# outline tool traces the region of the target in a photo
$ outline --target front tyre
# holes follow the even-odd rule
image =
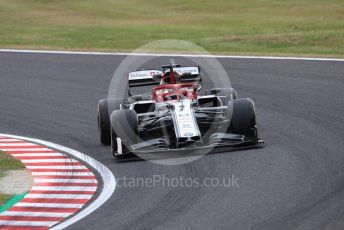
[[[110,145],[111,141],[111,136],[110,129],[111,125],[110,122],[109,111],[110,113],[114,110],[118,110],[123,102],[121,99],[103,99],[98,102],[97,107],[97,120],[99,136],[99,139],[102,145]]]
[[[131,149],[130,151],[132,145],[138,143],[138,126],[137,115],[134,110],[116,110],[111,115],[111,126],[112,124],[111,133],[111,147],[112,153],[117,160],[124,159],[131,155]]]
[[[231,133],[236,134],[244,135],[247,138],[251,139],[258,140],[258,134],[256,124],[256,116],[254,103],[251,99],[247,98],[241,98],[239,99],[233,100],[233,109],[231,121],[230,126]]]
[[[97,119],[99,138],[101,144],[105,145],[109,145],[111,141],[110,132],[110,121],[108,113],[108,108],[107,103],[105,98],[104,100],[100,100],[97,105]]]

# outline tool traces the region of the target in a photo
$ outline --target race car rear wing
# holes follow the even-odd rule
[[[158,70],[137,70],[139,71],[130,72],[128,76],[129,85],[129,89],[131,87],[145,86],[154,85],[158,85],[159,83],[159,79],[156,78],[156,76],[162,76],[163,74],[163,72]]]
[[[173,66],[171,65],[167,66],[163,66],[163,71],[165,76],[172,71],[177,73],[180,77],[181,82],[184,83],[189,82],[187,83],[195,82],[197,83],[201,82],[201,73],[200,66],[194,67],[182,67],[179,65],[175,65]]]
[[[141,70],[130,72],[128,76],[129,86],[129,88],[134,87],[154,85],[158,85],[160,82],[161,78],[169,74],[171,70],[177,73],[180,77],[180,81],[183,83],[187,82],[189,83],[194,82],[199,83],[201,80],[201,75],[200,68],[199,66],[195,67],[182,67],[179,65],[173,65],[175,66],[169,65],[171,66],[164,66],[162,67],[163,71],[149,69],[151,70]]]

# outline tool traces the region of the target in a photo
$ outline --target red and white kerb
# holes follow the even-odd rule
[[[33,179],[33,185],[27,195],[21,200],[9,209],[0,214],[0,229],[47,229],[53,226],[76,213],[88,202],[96,192],[98,183],[94,174],[85,165],[63,153],[54,150],[41,145],[17,139],[0,136],[0,150],[17,158],[31,171]]]

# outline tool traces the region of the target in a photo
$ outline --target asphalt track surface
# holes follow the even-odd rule
[[[89,216],[68,228],[71,229],[344,229],[344,62],[285,60],[219,59],[230,75],[232,84],[237,90],[240,97],[250,97],[255,101],[259,126],[266,145],[262,148],[208,155],[194,162],[179,166],[163,166],[144,161],[138,161],[126,163],[116,163],[110,153],[109,147],[101,146],[98,141],[96,121],[96,104],[99,99],[106,97],[109,83],[116,68],[123,59],[123,56],[108,56],[45,54],[0,53],[0,132],[34,137],[58,143],[78,150],[93,157],[107,166],[114,174],[116,178],[125,177],[151,177],[155,175],[164,175],[170,178],[179,176],[198,178],[215,177],[219,178],[235,176],[239,186],[234,188],[212,187],[187,188],[183,187],[174,188],[159,186],[152,188],[143,187],[129,188],[117,187],[111,199]]]

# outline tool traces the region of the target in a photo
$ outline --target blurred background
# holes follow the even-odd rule
[[[214,0],[210,1],[188,0],[171,0],[167,1],[151,0],[130,0],[126,1],[104,0],[0,0],[0,48],[43,49],[66,50],[118,51],[129,52],[148,42],[161,39],[178,39],[190,41],[201,46],[213,54],[242,54],[310,56],[344,57],[344,0],[242,0]],[[182,48],[176,50],[173,46],[170,51],[183,52]]]

